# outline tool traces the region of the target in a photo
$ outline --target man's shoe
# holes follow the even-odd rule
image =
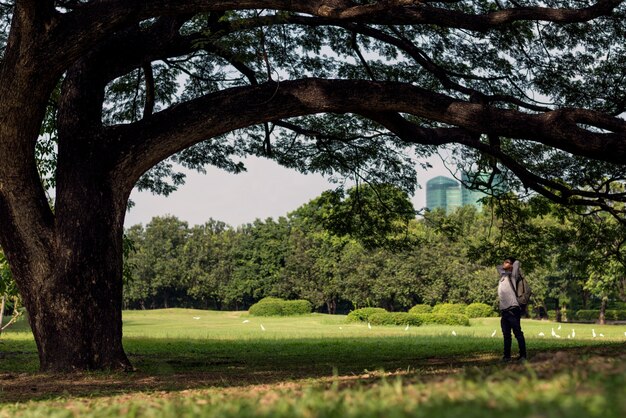
[[[499,362],[504,363],[509,363],[511,362],[511,358],[509,357],[502,357],[501,361]]]
[[[525,363],[527,360],[528,359],[524,356],[520,356],[515,360],[520,363]]]

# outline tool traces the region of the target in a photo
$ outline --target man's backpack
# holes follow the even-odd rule
[[[528,304],[532,295],[532,290],[526,278],[522,275],[520,270],[519,275],[519,279],[517,282],[517,286],[514,286],[510,275],[509,280],[512,288],[515,291],[517,300],[519,304],[523,311]]]

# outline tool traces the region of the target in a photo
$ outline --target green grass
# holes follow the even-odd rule
[[[299,317],[259,318],[240,312],[217,312],[177,309],[124,312],[124,346],[138,372],[129,374],[90,373],[68,377],[37,374],[36,347],[24,321],[2,336],[0,350],[6,357],[0,361],[0,417],[27,416],[109,417],[116,416],[298,417],[387,416],[495,417],[510,413],[516,416],[619,417],[626,415],[626,353],[624,349],[626,326],[563,324],[561,331],[554,322],[526,320],[522,324],[528,343],[531,360],[527,365],[501,366],[498,361],[502,347],[498,318],[474,319],[470,327],[446,326],[399,327],[346,323],[345,317],[314,314]],[[605,337],[592,338],[592,329]],[[552,327],[562,338],[551,337]],[[567,338],[573,327],[577,338]]]

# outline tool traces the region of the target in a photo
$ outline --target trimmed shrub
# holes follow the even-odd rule
[[[443,314],[432,313],[428,314],[414,314],[422,320],[422,324],[454,325],[466,326],[470,326],[469,319],[466,315],[454,314]]]
[[[347,322],[358,322],[360,321],[367,322],[372,314],[380,313],[384,313],[388,312],[382,308],[371,307],[366,308],[362,308],[354,310],[349,313],[347,317]]]
[[[465,310],[467,305],[463,304],[451,303],[443,303],[441,304],[437,304],[433,307],[432,312],[434,314],[448,314],[465,315]]]
[[[307,300],[291,300],[287,301],[284,301],[283,306],[283,316],[292,316],[299,315],[308,314],[312,312],[312,304]]]
[[[369,316],[369,320],[371,324],[376,325],[406,325],[419,326],[422,324],[422,320],[417,314],[413,314],[405,312],[385,312],[383,313],[375,313]]]
[[[607,310],[606,313],[606,319],[609,320],[621,321],[626,320],[626,310]]]
[[[424,304],[418,304],[414,306],[413,306],[408,312],[412,314],[431,313],[432,312],[432,308],[430,305]]]
[[[256,316],[282,316],[282,304],[278,301],[267,301],[265,302],[258,302],[252,305],[249,309],[249,314]]]
[[[576,312],[576,319],[582,320],[597,321],[600,316],[600,310],[580,310]],[[621,321],[626,320],[626,310],[605,310],[605,319],[612,321]]]
[[[599,310],[580,310],[576,312],[576,319],[583,320],[587,320],[594,321],[599,319]]]
[[[465,308],[465,314],[470,318],[475,318],[492,317],[496,314],[492,307],[486,304],[482,303],[472,303]]]
[[[291,316],[309,314],[312,310],[312,306],[310,302],[306,300],[286,300],[278,298],[268,297],[261,300],[249,308],[249,314],[256,316]]]

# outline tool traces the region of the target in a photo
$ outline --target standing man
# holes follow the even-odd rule
[[[519,355],[518,360],[522,362],[526,360],[526,347],[524,335],[521,329],[521,321],[522,309],[517,298],[517,284],[521,279],[520,262],[512,257],[505,259],[502,265],[497,266],[497,270],[500,277],[498,288],[499,308],[501,315],[501,327],[504,339],[504,349],[502,362],[511,362],[511,350],[512,342],[511,331],[512,331],[518,343],[519,349]]]

